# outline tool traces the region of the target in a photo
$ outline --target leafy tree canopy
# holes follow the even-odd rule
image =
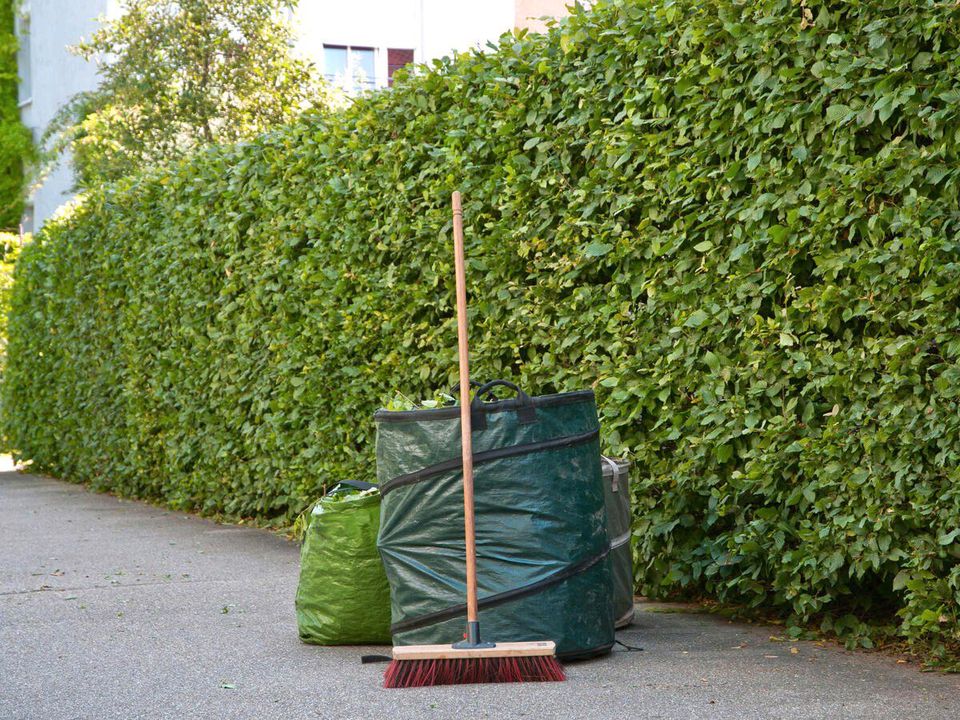
[[[295,3],[290,0],[125,0],[121,17],[105,22],[91,38],[71,49],[81,57],[99,63],[101,82],[97,89],[79,94],[59,112],[45,134],[48,168],[68,150],[72,153],[80,188],[113,181],[149,165],[174,160],[204,146],[242,141],[296,117],[306,107],[323,104],[322,86],[309,62],[296,57],[292,51],[292,33],[288,18]]]
[[[16,229],[23,211],[24,189],[24,163],[30,160],[33,154],[33,145],[30,133],[20,120],[18,100],[17,41],[14,30],[15,4],[14,0],[0,0],[0,229]]]

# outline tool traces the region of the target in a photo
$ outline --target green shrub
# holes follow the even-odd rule
[[[899,611],[902,636],[943,651],[957,641],[960,538],[960,365],[957,189],[960,92],[960,9],[953,2],[877,0],[873,2],[653,0],[605,5],[570,19],[545,37],[505,37],[496,52],[461,56],[331,116],[313,116],[251,144],[208,151],[181,166],[92,195],[73,215],[47,227],[18,261],[4,399],[7,431],[15,447],[44,471],[188,509],[290,520],[329,478],[366,474],[373,459],[373,410],[397,390],[421,398],[456,379],[449,194],[455,186],[465,191],[475,377],[511,377],[533,393],[596,386],[608,451],[633,455],[637,470],[635,547],[639,588],[647,594],[690,593],[775,609],[847,634],[865,632],[858,618],[883,623]]]
[[[19,235],[0,231],[0,387],[2,387],[2,380],[6,359],[7,333],[7,322],[13,285],[13,275],[16,259],[19,253],[22,241]],[[8,449],[2,435],[0,435],[0,450],[5,453]],[[2,396],[0,396],[0,417],[3,417]]]
[[[18,235],[4,232],[0,232],[0,373],[1,375],[6,352],[7,329],[6,325],[10,304],[10,300],[13,284],[13,272],[22,241]]]
[[[17,43],[14,28],[15,0],[0,0],[0,229],[16,229],[20,221],[24,203],[24,163],[33,157],[33,148],[30,134],[20,121],[18,98]]]

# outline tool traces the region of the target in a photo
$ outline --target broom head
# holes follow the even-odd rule
[[[468,648],[457,648],[447,645],[402,646],[393,648],[393,658],[385,674],[384,688],[401,688],[459,684],[546,681],[561,681],[566,679],[564,669],[555,656],[555,643],[551,641],[497,643],[494,647]]]

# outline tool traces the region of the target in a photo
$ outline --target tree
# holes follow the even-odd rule
[[[44,135],[49,167],[70,150],[81,188],[115,180],[151,164],[169,162],[208,144],[240,142],[295,117],[307,107],[324,104],[323,87],[311,64],[292,55],[292,33],[288,18],[297,0],[124,0],[122,16],[104,24],[90,39],[71,49],[79,56],[99,63],[101,82],[97,89],[78,94],[59,112]]]
[[[0,229],[15,229],[20,221],[24,202],[24,164],[32,158],[33,146],[30,131],[21,123],[18,105],[17,41],[14,30],[15,9],[13,0],[0,0]]]

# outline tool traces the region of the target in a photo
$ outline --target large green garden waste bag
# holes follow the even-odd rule
[[[599,426],[593,392],[588,391],[530,397],[511,384],[495,380],[477,391],[472,406],[479,606],[483,639],[495,641],[555,640],[559,657],[568,659],[606,653],[614,642],[611,566],[599,448]],[[465,616],[464,539],[459,407],[453,406],[426,410],[377,412],[377,472],[383,503],[378,545],[390,584],[393,643],[397,645],[447,643],[462,639]],[[517,397],[489,402],[480,401],[493,385],[509,385]]]
[[[381,499],[375,484],[348,481],[342,482],[308,509],[304,517],[306,524],[301,552],[300,578],[295,601],[299,635],[304,642],[324,645],[347,644],[384,644],[390,641],[389,587],[376,546]]]

